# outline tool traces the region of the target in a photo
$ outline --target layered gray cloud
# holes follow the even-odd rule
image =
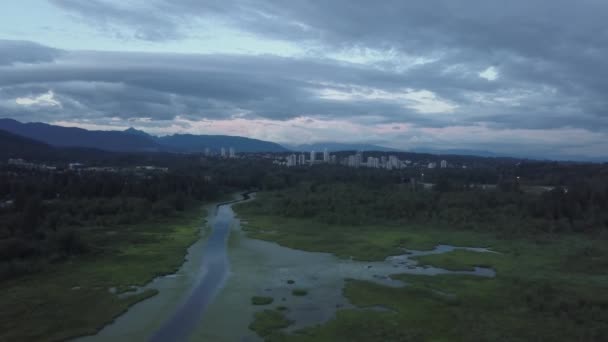
[[[0,67],[0,97],[7,101],[21,97],[34,97],[51,90],[61,106],[1,106],[2,115],[11,115],[11,109],[30,110],[32,118],[42,115],[83,116],[94,117],[142,117],[165,120],[181,115],[193,118],[225,119],[239,117],[281,120],[304,116],[332,119],[338,118],[379,123],[402,122],[431,127],[483,123],[504,128],[532,128],[579,127],[589,129],[605,129],[608,122],[603,114],[603,97],[588,93],[574,93],[524,79],[510,79],[506,74],[493,82],[478,76],[477,72],[449,72],[451,64],[441,61],[425,64],[400,72],[325,59],[278,57],[274,56],[188,55],[152,53],[60,51],[50,48],[46,52],[41,45],[32,45],[39,56],[52,56],[52,60],[28,59],[19,64]],[[4,41],[0,45],[8,51],[14,43]]]
[[[554,130],[579,130],[594,136],[593,145],[608,129],[608,39],[608,27],[605,23],[608,2],[597,0],[566,1],[560,0],[499,1],[495,0],[452,1],[448,0],[367,2],[344,0],[327,1],[229,0],[220,1],[156,0],[141,2],[50,0],[53,4],[81,22],[126,41],[167,42],[195,39],[214,24],[268,41],[279,41],[303,47],[304,53],[281,57],[276,54],[186,54],[60,50],[30,42],[0,41],[0,115],[30,120],[69,120],[74,118],[91,120],[144,118],[165,121],[178,117],[196,120],[244,119],[285,121],[303,117],[319,120],[338,120],[365,125],[406,124],[416,129],[445,129],[461,127],[483,127],[489,130],[527,130],[541,134]],[[572,142],[567,147],[580,148]]]
[[[16,63],[35,63],[48,62],[52,61],[62,53],[58,50],[35,43],[27,41],[11,41],[5,40],[0,42],[0,66],[12,65]]]

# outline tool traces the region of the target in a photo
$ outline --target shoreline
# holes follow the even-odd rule
[[[214,228],[218,208],[224,205],[244,200],[248,193],[234,193],[225,197],[234,198],[230,200],[219,201],[205,205],[206,211],[205,222],[205,234],[201,234],[199,239],[188,247],[182,262],[173,272],[154,278],[138,290],[157,290],[157,295],[133,304],[124,312],[106,325],[95,334],[80,337],[73,341],[88,342],[114,340],[118,341],[147,340],[152,338],[172,319],[175,314],[186,306],[197,285],[205,275],[201,270],[206,262],[205,251],[214,232]]]
[[[0,286],[6,295],[0,300],[4,309],[0,314],[4,322],[0,339],[26,341],[53,341],[83,339],[97,334],[113,324],[134,306],[158,296],[158,292],[145,287],[159,277],[166,277],[175,274],[187,260],[190,248],[207,237],[208,218],[214,203],[197,205],[176,216],[124,226],[98,227],[96,234],[111,240],[113,249],[100,255],[85,255],[81,259],[71,260],[55,265],[39,273],[5,281]],[[134,286],[141,286],[145,291],[111,291],[112,288],[131,290]],[[32,302],[40,303],[35,311],[28,310],[25,305]]]

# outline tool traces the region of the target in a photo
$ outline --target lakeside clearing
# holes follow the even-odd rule
[[[136,287],[144,285],[156,277],[175,272],[183,262],[188,247],[207,233],[202,228],[207,211],[200,204],[166,218],[131,225],[87,227],[83,236],[95,249],[87,255],[48,266],[41,272],[2,282],[0,288],[3,294],[0,300],[0,341],[57,341],[84,335],[93,334],[124,312],[132,305],[156,294],[156,290],[134,291]]]

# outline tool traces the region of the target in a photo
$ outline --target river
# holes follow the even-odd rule
[[[416,261],[409,258],[414,255],[449,252],[459,247],[441,245],[430,251],[408,251],[405,255],[391,257],[379,262],[363,262],[340,259],[328,253],[315,253],[287,248],[274,243],[248,238],[241,228],[241,223],[233,211],[232,202],[208,207],[208,225],[212,230],[207,240],[202,239],[189,248],[185,262],[176,274],[157,278],[142,289],[154,288],[159,290],[159,294],[135,305],[96,335],[76,339],[80,341],[215,341],[257,341],[261,340],[248,328],[256,311],[279,306],[289,307],[287,317],[296,322],[287,331],[322,323],[334,317],[336,310],[353,307],[341,293],[347,278],[367,280],[390,286],[405,286],[402,282],[389,278],[390,273],[430,274],[459,273],[490,277],[496,275],[492,269],[478,268],[469,272],[452,272],[439,268],[418,266]],[[251,306],[251,296],[273,297],[274,302],[267,306]],[[308,290],[307,296],[294,296],[290,293],[296,288],[304,288]],[[464,248],[480,252],[488,250],[473,248]]]

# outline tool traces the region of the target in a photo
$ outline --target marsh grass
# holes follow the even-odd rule
[[[471,270],[475,267],[491,267],[498,273],[494,279],[463,275],[447,275],[429,276],[398,274],[391,277],[404,281],[408,285],[402,288],[389,287],[370,282],[348,280],[343,293],[351,303],[361,308],[381,306],[392,310],[388,312],[353,309],[338,310],[335,318],[324,324],[287,334],[276,330],[263,336],[270,341],[520,341],[536,340],[557,341],[602,341],[608,334],[608,277],[605,272],[608,261],[608,241],[605,235],[591,236],[571,233],[522,235],[518,237],[507,237],[491,227],[487,231],[460,229],[416,223],[392,222],[352,225],[329,224],[318,220],[270,215],[269,204],[254,206],[255,201],[237,207],[238,213],[248,221],[245,229],[251,237],[276,242],[287,247],[316,252],[332,253],[339,257],[360,260],[382,260],[391,255],[403,254],[403,248],[418,250],[430,249],[439,244],[489,248],[498,253],[487,253],[459,250],[448,253],[415,257],[421,265],[429,265],[456,271]],[[257,200],[265,200],[262,193]]]
[[[260,336],[265,337],[271,334],[276,331],[287,327],[293,323],[293,321],[289,320],[280,312],[276,310],[265,310],[254,315],[254,321],[250,324],[249,328],[254,331]]]
[[[253,296],[251,299],[252,306],[253,305],[268,305],[270,304],[275,300],[271,297],[257,296]]]
[[[296,289],[292,290],[292,295],[295,296],[306,296],[308,294],[308,290],[304,289]]]
[[[133,225],[88,227],[83,235],[94,249],[90,254],[45,267],[42,272],[21,277],[0,283],[0,341],[56,341],[94,333],[136,303],[156,294],[156,290],[146,290],[141,293],[129,295],[126,291],[132,286],[143,286],[155,277],[175,272],[183,262],[188,247],[199,238],[203,210],[198,206],[172,217]],[[116,293],[111,293],[109,288],[117,288]]]

